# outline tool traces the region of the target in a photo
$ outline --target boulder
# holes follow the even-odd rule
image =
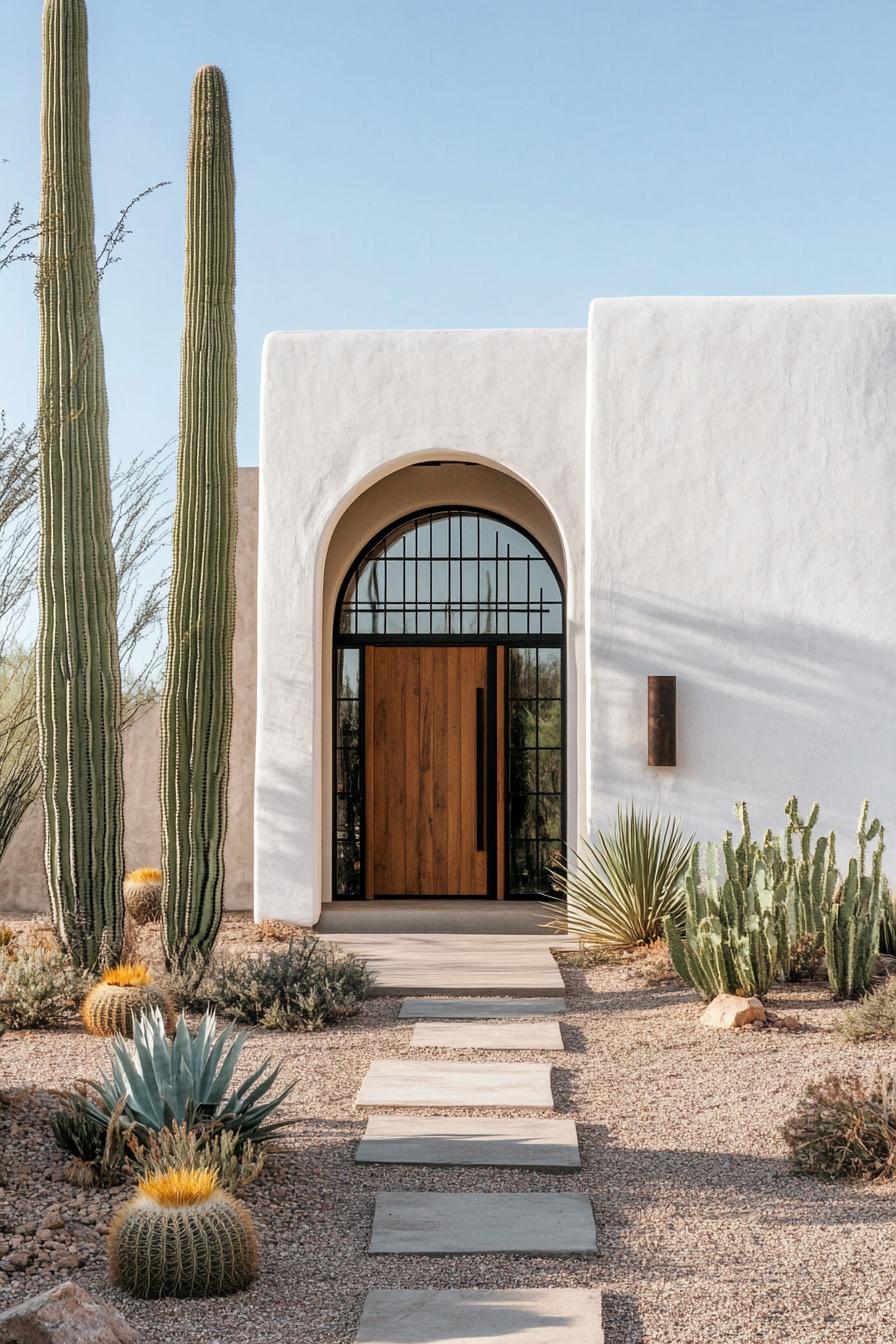
[[[748,998],[731,994],[720,994],[709,1004],[702,1014],[700,1020],[702,1024],[717,1029],[729,1029],[746,1026],[755,1022],[763,1023],[766,1019],[766,1011],[761,1001],[755,997]]]
[[[142,1337],[130,1327],[120,1312],[112,1306],[90,1296],[85,1290],[71,1282],[67,1282],[31,1298],[0,1314],[0,1344],[141,1344]]]

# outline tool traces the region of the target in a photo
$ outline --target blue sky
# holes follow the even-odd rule
[[[99,226],[105,229],[132,194],[165,177],[173,184],[140,206],[121,263],[104,282],[103,306],[114,458],[170,437],[176,431],[183,232],[183,172],[191,77],[201,63],[218,62],[229,78],[236,150],[241,463],[257,461],[258,374],[262,338],[273,328],[579,326],[595,294],[876,292],[896,290],[896,7],[891,0],[243,0],[90,0],[94,182]],[[35,209],[39,179],[40,0],[0,0],[0,208],[17,199]],[[31,278],[23,271],[0,284],[0,402],[15,420],[32,414],[36,328]]]

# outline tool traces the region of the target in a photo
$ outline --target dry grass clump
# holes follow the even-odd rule
[[[833,1075],[809,1088],[798,1110],[782,1131],[796,1171],[826,1179],[890,1180],[896,1178],[896,1078],[878,1077],[869,1085],[856,1076],[841,1077]]]
[[[648,985],[655,986],[684,983],[673,965],[666,940],[660,940],[634,952],[631,959],[633,966]]]
[[[896,977],[890,977],[849,1009],[837,1024],[836,1029],[849,1041],[855,1043],[867,1041],[896,1041]]]
[[[232,1132],[206,1128],[190,1129],[188,1125],[175,1122],[155,1134],[149,1133],[142,1144],[132,1138],[126,1166],[140,1178],[160,1177],[170,1170],[203,1169],[213,1172],[220,1187],[234,1196],[239,1193],[260,1175],[265,1163],[264,1149],[250,1140],[241,1141]]]
[[[302,937],[309,931],[298,925],[292,924],[286,921],[274,919],[265,919],[254,926],[254,940],[261,942],[269,941],[282,942],[289,942],[298,937]]]

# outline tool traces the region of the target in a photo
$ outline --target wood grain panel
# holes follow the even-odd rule
[[[487,649],[482,647],[434,646],[368,646],[366,652],[365,782],[366,806],[365,894],[369,897],[407,895],[488,895],[488,848],[502,843],[503,801],[486,799],[485,848],[477,851],[477,687],[487,696]],[[483,787],[487,787],[488,771],[483,771]]]

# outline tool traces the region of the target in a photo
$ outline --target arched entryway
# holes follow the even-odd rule
[[[548,865],[565,840],[566,788],[565,596],[561,576],[546,549],[520,523],[486,510],[441,504],[394,521],[365,544],[343,578],[336,603],[333,634],[333,893],[336,899],[423,897],[531,898],[549,891]]]

